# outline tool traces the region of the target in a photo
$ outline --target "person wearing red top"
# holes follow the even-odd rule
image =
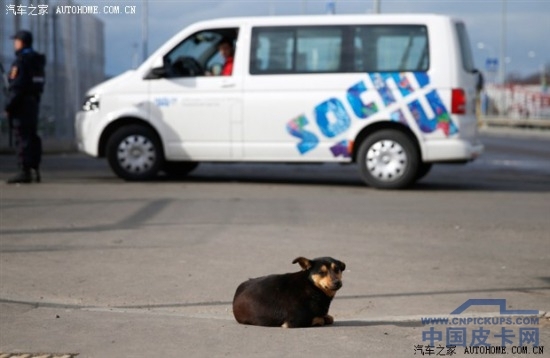
[[[222,76],[231,76],[232,74],[234,58],[235,49],[234,48],[232,39],[225,38],[220,41],[218,48],[222,56],[224,57],[225,61],[220,74]]]

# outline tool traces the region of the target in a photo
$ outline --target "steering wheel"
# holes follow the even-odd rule
[[[176,59],[172,65],[173,72],[180,76],[188,76],[190,77],[201,76],[205,74],[205,72],[201,65],[197,60],[192,57],[183,56]]]

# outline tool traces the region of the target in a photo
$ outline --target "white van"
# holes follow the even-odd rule
[[[467,162],[477,157],[484,148],[477,142],[476,96],[482,79],[474,67],[466,29],[461,21],[441,15],[338,15],[334,16],[305,16],[230,18],[199,22],[186,28],[169,40],[136,70],[129,71],[91,89],[76,119],[78,149],[92,156],[107,158],[113,171],[126,180],[148,180],[161,171],[171,174],[187,174],[200,162],[324,162],[357,163],[361,177],[369,185],[378,188],[404,188],[428,173],[432,163]],[[226,75],[218,74],[225,61],[218,48],[223,41],[234,47],[234,56],[226,58],[233,66]]]

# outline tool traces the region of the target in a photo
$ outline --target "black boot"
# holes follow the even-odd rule
[[[41,176],[40,171],[38,167],[34,168],[31,169],[34,171],[35,177],[36,182],[39,183],[41,182]]]
[[[9,184],[22,183],[31,183],[32,179],[31,174],[29,169],[23,169],[23,170],[11,178],[7,180],[8,185]]]

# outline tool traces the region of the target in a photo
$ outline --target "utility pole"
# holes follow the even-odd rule
[[[21,17],[23,16],[16,16],[18,15],[14,16],[14,30],[13,32],[14,34],[21,29]],[[21,4],[21,0],[16,0],[15,3],[15,9],[18,9]]]
[[[59,82],[59,69],[58,46],[58,40],[60,40],[58,37],[58,29],[57,16],[54,11],[51,12],[52,26],[52,32],[53,70],[53,111],[53,118],[55,122],[55,135],[58,136],[60,132],[59,123],[61,117],[60,112],[59,96],[58,94],[60,89]]]
[[[506,0],[502,0],[502,8],[501,31],[500,56],[499,79],[502,86],[501,95],[501,106],[500,114],[505,116],[507,112],[506,89],[506,41]]]
[[[148,55],[148,0],[143,0],[142,22],[142,50],[143,52],[142,57],[143,62],[147,59]]]
[[[326,4],[326,10],[327,14],[333,15],[336,14],[336,0],[328,0]]]
[[[373,0],[373,13],[378,14],[380,13],[380,0]]]
[[[506,69],[506,10],[506,0],[502,0],[501,28],[500,59],[499,75],[499,79],[502,85],[506,84],[505,83]]]

